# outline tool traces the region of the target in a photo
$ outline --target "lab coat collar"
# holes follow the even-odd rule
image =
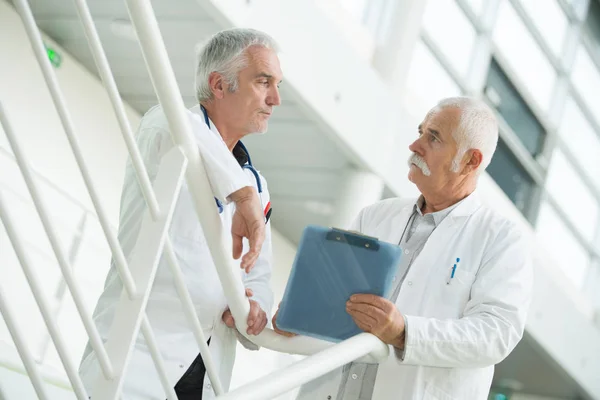
[[[241,141],[238,141],[232,152],[232,153],[242,168],[247,162],[248,164],[249,156],[246,151],[241,144]],[[209,123],[209,129],[219,137],[224,144],[225,144],[221,135],[213,121],[208,117]],[[204,113],[203,113],[200,105],[196,105],[189,109],[193,113],[199,115],[204,121]]]
[[[194,106],[189,109],[192,113],[199,115],[202,119],[204,122],[204,115],[199,104]],[[221,135],[212,120],[209,118],[210,125],[209,123],[209,129],[214,133],[225,143],[223,140]]]
[[[480,197],[476,189],[469,195],[465,198],[456,204],[452,206],[453,208],[450,212],[449,216],[454,219],[464,217],[468,217],[480,208],[482,204]],[[406,210],[413,210],[415,206],[418,208],[422,206],[424,199],[422,195],[413,202],[403,208]]]

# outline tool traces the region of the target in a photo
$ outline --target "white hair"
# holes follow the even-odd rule
[[[246,50],[252,46],[258,46],[278,51],[278,45],[268,34],[252,29],[236,28],[221,31],[212,36],[205,44],[200,47],[197,53],[196,76],[195,86],[197,101],[209,101],[214,97],[209,85],[209,76],[213,71],[223,75],[225,82],[230,85],[230,91],[235,92],[238,87],[238,72],[247,66],[248,60]]]
[[[473,149],[478,149],[482,154],[482,161],[477,171],[478,174],[482,173],[488,166],[496,149],[498,138],[498,123],[495,114],[489,106],[484,102],[472,97],[453,97],[443,99],[431,110],[429,111],[428,116],[441,110],[447,108],[458,108],[461,112],[459,124],[457,128],[452,134],[457,144],[458,148],[457,153],[452,164],[452,171],[458,172],[460,162],[468,150]]]

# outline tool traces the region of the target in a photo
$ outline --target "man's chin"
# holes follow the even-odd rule
[[[265,134],[268,130],[268,122],[266,122],[257,127],[257,129],[255,133],[259,135]]]

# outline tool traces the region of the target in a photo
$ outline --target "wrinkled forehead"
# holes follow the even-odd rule
[[[440,108],[436,107],[428,112],[421,124],[421,129],[433,129],[437,131],[446,138],[452,137],[453,132],[455,132],[459,126],[462,112],[458,107],[449,107]]]

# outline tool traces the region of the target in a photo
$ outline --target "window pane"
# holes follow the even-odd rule
[[[556,78],[556,74],[549,61],[535,42],[509,2],[505,1],[500,4],[498,18],[495,26],[493,39],[499,50],[523,83],[525,83],[534,101],[545,111],[549,108],[553,89]]]
[[[457,84],[448,74],[423,42],[419,41],[415,48],[408,75],[407,84],[407,88],[412,95],[407,98],[406,105],[407,109],[416,117],[421,118],[441,99],[447,97],[460,95],[461,91]]]
[[[494,59],[489,69],[485,91],[486,95],[511,128],[519,138],[527,150],[534,156],[540,153],[545,139],[546,134],[543,128],[511,82]]]
[[[576,56],[576,57],[572,73],[572,80],[574,85],[586,103],[590,110],[596,117],[598,123],[600,123],[600,96],[597,95],[600,93],[600,74],[589,54],[581,44]]]
[[[534,182],[521,165],[503,141],[499,140],[498,145],[490,164],[486,170],[515,205],[524,215],[528,214],[534,186]]]
[[[578,288],[582,288],[589,262],[589,255],[564,224],[558,215],[548,203],[544,202],[541,207],[537,222],[536,233],[550,255],[555,260],[557,265],[563,270],[566,275]]]
[[[586,20],[584,24],[584,31],[587,37],[591,39],[589,42],[595,50],[596,54],[600,54],[600,2],[597,0],[591,0],[590,2]]]
[[[575,14],[581,19],[584,15],[586,12],[588,1],[592,3],[596,0],[565,0],[566,2]]]
[[[555,55],[560,56],[565,35],[568,25],[568,21],[566,16],[559,5],[556,0],[546,0],[543,5],[543,13],[539,9],[540,4],[539,0],[520,0],[523,6],[532,20]]]
[[[556,150],[553,155],[548,174],[546,188],[550,194],[584,237],[591,242],[593,241],[597,225],[598,217],[598,203],[585,184],[582,182],[577,173],[560,150]]]
[[[466,76],[468,70],[476,34],[475,30],[467,18],[463,13],[454,0],[428,0],[424,16],[423,23],[424,28],[435,42],[446,57],[448,61],[458,72],[462,76]]]
[[[566,103],[563,118],[559,130],[560,135],[563,141],[573,154],[577,156],[578,161],[585,170],[589,178],[594,181],[598,190],[600,190],[600,163],[597,158],[600,154],[600,135],[594,131],[588,120],[584,116],[575,102],[569,97]]]

